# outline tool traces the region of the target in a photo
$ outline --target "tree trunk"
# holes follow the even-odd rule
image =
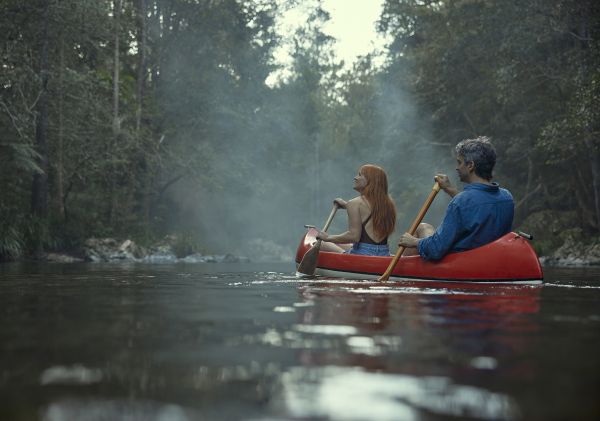
[[[146,12],[146,0],[138,0],[137,4],[138,8],[138,57],[137,92],[136,123],[136,131],[139,132],[141,125],[143,106],[143,101],[145,89],[146,73]]]
[[[64,134],[64,71],[65,67],[64,46],[64,31],[61,30],[59,38],[59,58],[58,81],[58,125],[56,163],[56,211],[61,221],[64,221],[65,217],[64,198],[64,171],[63,156]]]
[[[595,226],[596,230],[600,230],[600,154],[589,133],[585,133],[584,136],[585,145],[588,153],[591,171],[592,200]]]
[[[514,225],[518,225],[517,226],[525,220],[529,214],[529,200],[535,193],[541,189],[541,184],[532,192],[532,186],[534,165],[531,157],[528,153],[527,158],[528,168],[527,175],[527,179],[524,193],[520,201],[516,202],[515,207],[515,220]]]
[[[157,82],[159,78],[159,74],[160,70],[162,53],[162,47],[156,47],[164,44],[163,33],[161,25],[162,11],[160,2],[153,2],[153,18],[151,21],[152,26],[151,33],[155,33],[158,41],[154,43],[155,47],[152,52],[152,62],[149,86],[152,91],[157,91]]]
[[[123,0],[114,0],[114,15],[115,31],[114,60],[113,83],[113,134],[117,137],[120,131],[119,106],[119,81],[120,73],[119,69],[120,63],[119,58],[120,38],[119,40],[121,5]]]
[[[136,129],[136,134],[138,145],[140,158],[140,170],[142,188],[141,199],[141,205],[144,228],[147,230],[149,225],[149,219],[150,199],[149,194],[150,188],[149,183],[150,177],[148,173],[147,152],[147,148],[143,145],[144,141],[141,131],[143,110],[143,105],[146,82],[146,76],[147,72],[146,65],[146,50],[147,38],[146,33],[147,9],[146,0],[138,0],[137,6],[138,8],[138,59],[137,88]]]
[[[585,167],[583,163],[576,167],[574,172],[576,176],[573,179],[573,185],[572,190],[575,194],[577,212],[581,215],[582,225],[588,229],[592,229],[596,228],[597,219],[596,214],[593,210],[594,197],[593,184],[589,179],[589,174]],[[585,170],[585,174],[581,172]]]
[[[39,99],[37,103],[37,113],[35,137],[35,144],[37,152],[39,155],[39,166],[43,171],[39,173],[36,173],[33,177],[31,203],[31,214],[40,218],[46,218],[48,209],[48,148],[47,143],[48,121],[48,96],[47,89],[49,74],[48,49],[49,13],[49,0],[43,0],[43,19],[41,37],[39,64],[39,72],[41,80],[41,91]]]
[[[113,137],[113,146],[112,151],[116,151],[118,146],[120,131],[119,98],[120,59],[119,61],[120,51],[120,40],[119,36],[120,28],[120,20],[122,0],[114,0],[113,9],[115,38],[114,53],[113,92],[113,119],[112,123]],[[111,165],[112,169],[111,174],[108,175],[110,187],[110,199],[109,222],[112,228],[115,224],[117,209],[117,169]]]
[[[595,227],[598,232],[600,229],[600,151],[596,142],[594,142],[593,133],[594,129],[589,122],[584,128],[583,133],[584,142],[591,167],[591,172],[592,198]],[[592,11],[587,7],[583,16],[580,30],[582,39],[581,44],[581,49],[589,51],[591,36],[590,32],[589,17],[593,15]],[[596,69],[590,68],[586,62],[583,68],[584,74],[591,74]],[[591,90],[591,87],[586,88]]]

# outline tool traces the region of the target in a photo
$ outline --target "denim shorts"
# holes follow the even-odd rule
[[[351,254],[363,255],[374,256],[390,256],[390,252],[388,244],[381,245],[377,245],[365,243],[354,243],[351,249],[350,249],[344,253]]]

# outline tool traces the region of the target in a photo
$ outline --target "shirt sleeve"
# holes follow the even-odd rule
[[[449,204],[442,222],[433,235],[419,240],[417,247],[420,256],[425,260],[439,260],[447,254],[455,242],[462,230],[462,226],[459,209],[454,200]]]

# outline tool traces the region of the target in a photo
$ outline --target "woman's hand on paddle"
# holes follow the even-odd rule
[[[408,248],[416,248],[418,244],[418,238],[417,238],[413,236],[408,233],[405,233],[400,237],[398,245],[401,246]]]
[[[343,199],[341,198],[338,198],[334,199],[333,203],[338,205],[340,208],[345,209],[346,209],[347,202]]]
[[[327,241],[329,237],[329,235],[327,233],[320,231],[319,232],[316,236],[317,239],[320,240]]]

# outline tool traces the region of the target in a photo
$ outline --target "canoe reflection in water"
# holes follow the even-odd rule
[[[333,280],[323,280],[299,287],[299,294],[307,305],[298,312],[299,323],[294,329],[312,341],[300,351],[299,359],[304,368],[290,373],[284,385],[285,400],[298,408],[312,407],[311,411],[296,414],[303,416],[351,416],[359,420],[366,407],[379,413],[368,415],[372,419],[421,419],[422,412],[489,419],[513,419],[519,416],[519,405],[513,396],[514,386],[507,386],[535,375],[535,358],[529,358],[532,333],[538,330],[535,316],[540,311],[539,296],[542,286],[523,286],[405,282],[390,284]],[[311,398],[317,403],[311,406],[303,400]]]

